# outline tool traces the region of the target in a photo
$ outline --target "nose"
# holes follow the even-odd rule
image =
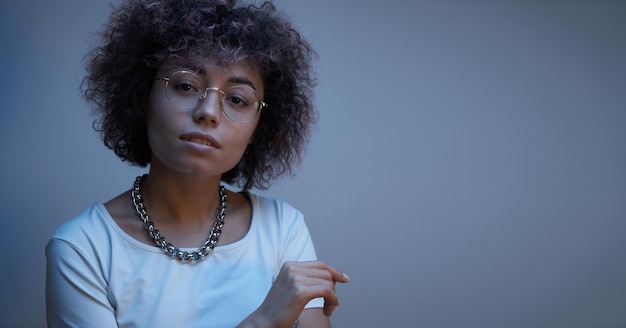
[[[221,107],[222,91],[215,87],[208,87],[203,93],[202,97],[200,97],[198,105],[194,111],[194,120],[198,122],[208,122],[212,124],[217,124],[221,117]]]

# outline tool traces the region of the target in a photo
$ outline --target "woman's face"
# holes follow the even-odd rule
[[[157,72],[155,84],[152,89],[146,113],[146,119],[149,141],[152,151],[151,166],[175,171],[186,174],[214,177],[220,176],[234,167],[240,160],[247,146],[252,142],[259,119],[260,113],[248,121],[240,122],[227,117],[222,109],[222,98],[224,106],[236,107],[244,104],[241,100],[250,101],[249,97],[255,93],[259,100],[263,100],[264,92],[262,78],[257,70],[243,62],[228,68],[209,63],[193,67],[179,67],[162,69]],[[183,99],[189,96],[188,108],[182,109],[174,92]],[[207,96],[197,103],[198,95]],[[240,99],[239,89],[244,92]],[[179,105],[175,106],[172,101]],[[224,98],[222,91],[226,94]]]

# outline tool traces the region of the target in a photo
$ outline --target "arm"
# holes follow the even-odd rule
[[[108,299],[105,280],[94,261],[72,245],[62,240],[54,239],[48,243],[46,250],[47,263],[46,280],[46,304],[48,327],[100,327],[104,328],[117,327],[114,310]]]
[[[309,309],[304,309],[300,315],[298,319],[298,323],[297,327],[300,328],[312,327],[323,328],[331,328],[329,317],[325,316],[321,308],[311,308]]]

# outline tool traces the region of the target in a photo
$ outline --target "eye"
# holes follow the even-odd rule
[[[186,71],[181,71],[173,74],[170,79],[169,87],[179,95],[195,95],[199,93],[202,88],[203,82],[202,78],[193,73]]]
[[[246,86],[236,86],[228,89],[224,97],[224,104],[234,109],[241,110],[246,110],[255,109],[256,104],[259,102],[258,98],[254,89]]]
[[[248,96],[238,91],[242,90],[238,90],[234,89],[236,90],[228,90],[224,97],[224,101],[228,104],[234,107],[249,107],[249,102],[248,100],[250,96],[248,94]]]
[[[183,82],[177,82],[179,83],[173,84],[173,88],[178,92],[183,93],[197,93],[198,91],[198,89],[193,85],[189,83]]]
[[[247,104],[246,100],[236,95],[228,95],[226,99],[225,97],[225,101],[226,101],[233,105],[238,106],[246,106]]]

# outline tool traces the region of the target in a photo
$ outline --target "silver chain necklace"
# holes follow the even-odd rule
[[[224,225],[224,219],[228,203],[225,189],[221,184],[219,187],[220,202],[218,212],[216,219],[211,229],[209,236],[203,245],[195,251],[190,252],[184,251],[176,247],[172,244],[159,232],[154,223],[149,217],[141,194],[141,186],[147,175],[138,176],[135,181],[131,193],[131,197],[137,213],[141,219],[146,230],[157,246],[158,246],[168,255],[182,262],[191,262],[203,259],[209,255],[213,250],[218,241]]]

